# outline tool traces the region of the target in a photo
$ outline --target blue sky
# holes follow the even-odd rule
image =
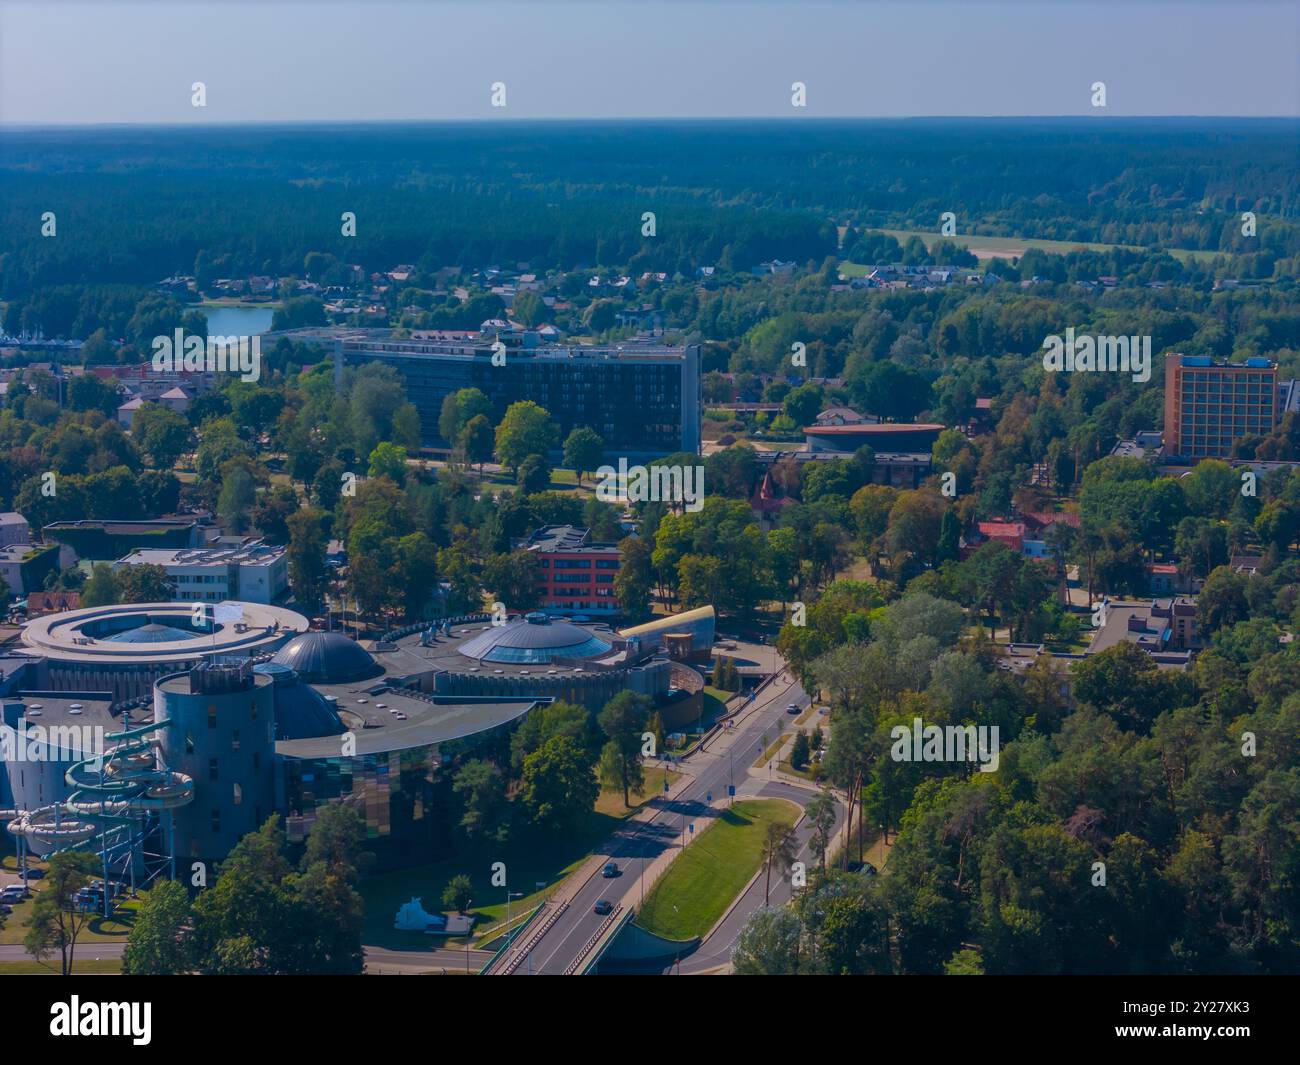
[[[264,2],[0,0],[0,122],[10,124],[186,123],[561,118],[980,115],[1297,115],[1300,111],[1300,4],[1292,2],[1069,0],[776,3],[771,0],[572,0],[568,2],[275,0]],[[807,110],[790,108],[790,85],[797,80],[807,83]],[[1105,113],[1090,107],[1090,85],[1099,80],[1108,87]],[[489,86],[499,80],[507,85],[507,109],[489,107]],[[201,111],[189,105],[192,82],[205,81],[209,106]]]

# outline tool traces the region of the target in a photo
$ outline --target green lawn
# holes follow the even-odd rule
[[[706,934],[724,913],[760,867],[763,841],[769,822],[794,823],[800,813],[796,805],[780,799],[738,801],[705,830],[698,840],[685,848],[654,887],[637,915],[636,923],[647,930],[670,939],[685,940]]]
[[[631,807],[624,806],[622,789],[603,787],[597,799],[596,808],[597,813],[618,818],[629,817],[648,801],[664,793],[665,777],[670,787],[680,777],[681,773],[663,768],[646,766],[643,771],[643,786],[641,790],[630,792]]]
[[[505,888],[491,886],[493,862],[504,862],[511,891],[524,893],[509,904],[512,923],[517,923],[554,891],[615,829],[622,818],[595,812],[585,833],[553,834],[543,839],[467,846],[449,859],[366,878],[357,888],[365,901],[364,943],[394,949],[419,949],[442,945],[444,938],[394,930],[393,921],[400,906],[414,897],[421,898],[424,909],[431,913],[443,912],[441,894],[451,877],[462,872],[470,876],[474,888],[470,912],[477,914],[476,938],[506,919]],[[646,775],[662,787],[662,774],[651,772]],[[444,942],[463,945],[462,938]]]
[[[101,915],[91,919],[79,935],[79,943],[91,945],[95,942],[124,942],[131,929],[135,911],[140,904],[140,899],[123,904],[112,918],[105,918]],[[0,944],[21,944],[25,936],[36,895],[45,888],[44,879],[29,881],[34,898],[14,904],[12,913],[3,919],[4,924],[0,931]],[[12,855],[6,855],[0,863],[7,872],[18,872],[17,859]],[[43,867],[43,862],[31,861],[32,866]],[[140,893],[142,900],[145,891]]]
[[[8,961],[0,962],[0,976],[21,975],[61,975],[60,960],[55,954],[45,962],[36,962]],[[97,960],[84,958],[85,951],[79,943],[73,966],[73,975],[116,975],[121,973],[121,960],[116,958]]]
[[[705,718],[712,716],[714,720],[725,712],[725,706],[727,702],[736,693],[706,685],[704,689]]]

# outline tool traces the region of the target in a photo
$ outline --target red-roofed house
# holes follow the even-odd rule
[[[1010,549],[1018,554],[1023,553],[1026,528],[1022,522],[984,521],[977,524],[978,531],[982,539],[998,541],[1006,545]]]

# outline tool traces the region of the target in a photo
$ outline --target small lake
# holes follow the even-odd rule
[[[268,307],[246,306],[244,307],[215,307],[203,308],[207,322],[207,331],[209,336],[251,336],[263,333],[270,329],[274,311]]]

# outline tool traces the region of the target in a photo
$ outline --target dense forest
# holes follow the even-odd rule
[[[943,211],[954,212],[960,232],[1294,257],[1300,250],[1294,122],[1231,120],[1063,120],[943,121],[481,125],[396,125],[377,128],[271,128],[5,132],[0,141],[0,299],[58,283],[151,282],[176,273],[196,273],[200,252],[223,275],[295,273],[311,251],[332,253],[374,270],[409,261],[423,268],[527,261],[535,268],[612,264],[671,271],[721,263],[743,269],[770,258],[808,262],[836,252],[836,225],[934,230]],[[1267,221],[1249,243],[1240,235],[1239,212],[1250,210]],[[41,212],[56,209],[61,241],[40,237]],[[338,219],[345,210],[358,215],[356,238],[342,238]],[[657,213],[657,237],[641,237],[642,212]]]

